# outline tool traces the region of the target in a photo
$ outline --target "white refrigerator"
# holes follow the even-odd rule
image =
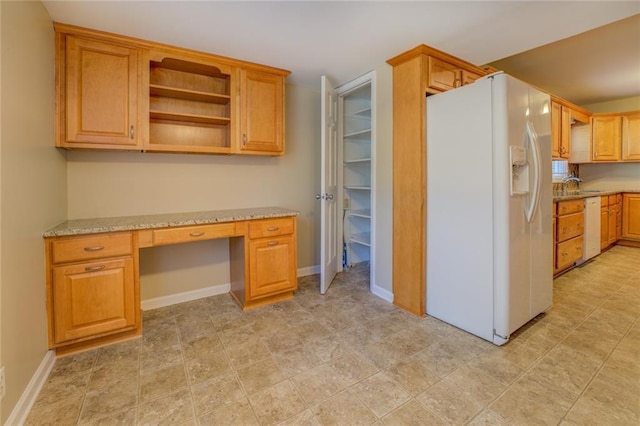
[[[428,314],[498,345],[506,343],[512,333],[539,314],[548,310],[552,304],[553,283],[552,278],[552,209],[550,96],[506,74],[497,73],[460,88],[427,97],[427,120],[427,204],[426,305]]]

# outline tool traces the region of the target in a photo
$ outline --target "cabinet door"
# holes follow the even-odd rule
[[[132,257],[64,266],[53,268],[53,302],[54,340],[56,344],[62,342],[115,332],[135,327],[136,316],[135,309],[134,265]]]
[[[62,146],[73,147],[81,144],[98,145],[112,145],[130,148],[138,143],[137,137],[138,73],[138,51],[133,48],[96,41],[66,36],[66,73],[65,114],[66,130],[64,139],[60,142]]]
[[[616,213],[617,209],[615,204],[609,207],[608,218],[608,245],[613,245],[616,241]]]
[[[441,91],[445,91],[453,89],[461,85],[461,70],[456,66],[430,56],[428,59],[428,87]]]
[[[561,127],[560,150],[560,157],[565,159],[569,159],[570,155],[571,141],[571,110],[563,105],[561,111]]]
[[[601,233],[600,244],[601,250],[608,247],[609,235],[609,211],[608,207],[602,207],[601,210],[601,217],[600,221],[601,229]]]
[[[605,116],[601,117],[592,117],[592,145],[593,161],[617,161],[621,159],[621,123],[622,121],[620,116]]]
[[[482,76],[480,75],[469,71],[463,70],[462,69],[461,74],[462,85],[465,85],[473,83],[476,80]]]
[[[629,239],[640,240],[640,194],[623,194],[622,219],[622,238]]]
[[[562,106],[558,103],[551,101],[551,121],[552,129],[551,127],[552,145],[552,158],[560,158],[561,156],[560,149],[561,145],[562,129]]]
[[[250,242],[250,264],[249,281],[250,299],[256,299],[287,291],[294,291],[297,287],[297,277],[295,237],[291,235],[282,237],[256,240]]]
[[[284,77],[258,71],[241,69],[240,74],[240,113],[241,117],[240,130],[240,152],[251,152],[255,154],[279,155],[284,153]]]
[[[622,159],[628,161],[640,161],[640,113],[623,117],[622,126],[623,126],[622,135]]]

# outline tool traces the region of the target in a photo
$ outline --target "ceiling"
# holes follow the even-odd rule
[[[380,66],[389,58],[423,43],[476,64],[486,64],[527,51],[523,56],[510,58],[503,63],[530,77],[546,76],[536,84],[574,102],[584,99],[590,102],[610,100],[611,96],[624,97],[633,96],[630,90],[606,85],[621,78],[618,71],[627,54],[620,47],[598,44],[596,49],[582,47],[574,52],[581,58],[579,70],[571,70],[570,65],[579,62],[563,54],[559,57],[539,57],[536,48],[640,13],[640,2],[634,1],[495,1],[333,1],[42,1],[54,21],[111,32],[269,65],[290,70],[289,83],[319,89],[321,75],[327,75],[335,85],[339,85]],[[586,57],[608,53],[598,70],[598,84],[605,93],[596,92],[590,64],[583,61]],[[636,42],[632,55],[636,90],[640,84],[637,65],[638,51]],[[633,86],[634,80],[624,77]]]

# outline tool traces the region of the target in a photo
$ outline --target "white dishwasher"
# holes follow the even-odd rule
[[[600,195],[596,197],[585,198],[584,228],[583,255],[582,262],[584,262],[600,253],[601,223],[601,200]]]

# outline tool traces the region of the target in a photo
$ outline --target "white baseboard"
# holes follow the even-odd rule
[[[371,287],[371,292],[375,295],[391,303],[393,303],[394,297],[393,293],[383,288],[374,285],[374,286]]]
[[[141,308],[143,311],[155,309],[179,303],[182,303],[212,296],[228,293],[230,290],[230,284],[220,284],[196,290],[173,294],[145,300],[141,301]]]
[[[316,265],[307,267],[297,269],[297,275],[298,277],[302,277],[317,274],[321,273],[320,272],[320,267],[319,265]]]
[[[202,298],[228,293],[230,290],[230,284],[221,284],[196,290],[149,299],[141,301],[141,308],[143,311],[155,309],[172,305],[174,304],[187,302]],[[319,265],[318,265],[297,269],[297,276],[300,277],[311,275],[319,273]]]
[[[42,361],[22,394],[22,395],[6,421],[5,426],[15,426],[24,424],[42,388],[46,382],[56,360],[55,351],[49,350],[45,355]]]

